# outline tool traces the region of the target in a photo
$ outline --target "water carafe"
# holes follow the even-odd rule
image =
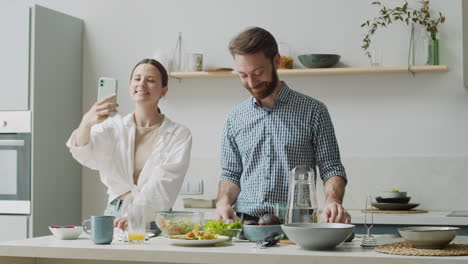
[[[290,171],[288,198],[288,202],[285,217],[285,221],[287,224],[298,223],[317,223],[318,219],[318,212],[317,214],[318,206],[316,197],[315,178],[315,174],[313,169],[309,166],[305,165],[300,165]]]

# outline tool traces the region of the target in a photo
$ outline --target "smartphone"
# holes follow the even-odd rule
[[[98,81],[98,101],[100,101],[105,98],[117,93],[117,80],[113,78],[104,77],[100,77]],[[116,103],[117,96],[112,99],[113,100],[107,101],[110,103]]]

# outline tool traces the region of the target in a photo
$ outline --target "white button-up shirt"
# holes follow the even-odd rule
[[[189,165],[191,147],[192,143],[190,129],[171,121],[165,116],[160,128],[160,136],[152,153],[144,165],[136,185],[133,180],[134,162],[135,123],[132,113],[124,117],[118,115],[108,118],[104,122],[94,125],[91,130],[89,144],[77,148],[75,141],[76,130],[73,132],[67,144],[74,158],[83,165],[92,169],[99,170],[101,180],[108,189],[109,202],[129,191],[145,203],[148,220],[154,220],[154,215],[157,211],[168,210],[173,206],[179,192]]]

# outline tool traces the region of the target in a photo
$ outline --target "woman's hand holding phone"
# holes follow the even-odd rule
[[[81,123],[85,126],[89,128],[90,128],[94,125],[99,123],[105,120],[109,117],[109,115],[117,113],[117,107],[120,106],[116,103],[112,103],[108,101],[110,101],[116,97],[116,94],[109,96],[95,103],[88,112],[84,115]]]

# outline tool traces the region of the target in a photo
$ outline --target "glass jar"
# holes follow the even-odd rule
[[[288,43],[283,42],[279,42],[278,45],[278,46],[280,57],[281,58],[279,68],[282,69],[292,69],[293,67],[293,58],[291,52],[291,48]]]

